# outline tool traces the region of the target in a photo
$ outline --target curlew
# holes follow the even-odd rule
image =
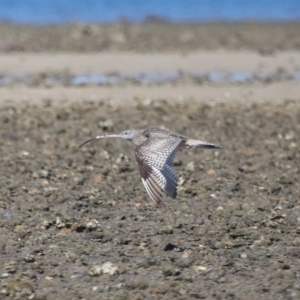
[[[191,139],[185,136],[162,129],[155,127],[148,127],[141,130],[127,130],[121,133],[99,136],[89,139],[82,143],[79,147],[81,147],[91,141],[104,138],[122,138],[130,141],[136,146],[135,151],[135,156],[143,183],[150,197],[156,204],[160,204],[164,193],[165,193],[172,198],[175,199],[177,194],[177,188],[178,176],[172,168],[173,161],[178,150],[185,148],[196,148],[221,149],[222,146],[215,144],[204,142],[199,140]]]

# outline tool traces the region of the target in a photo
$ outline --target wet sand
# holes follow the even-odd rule
[[[185,55],[177,52],[163,53],[142,53],[124,52],[112,53],[108,52],[100,53],[66,53],[62,52],[54,53],[12,53],[0,54],[0,73],[20,74],[24,73],[59,72],[67,71],[72,74],[103,73],[126,73],[149,72],[174,72],[178,71],[187,72],[211,72],[215,71],[238,72],[246,71],[251,72],[274,72],[279,69],[287,71],[300,71],[300,55],[299,51],[285,51],[270,55],[262,55],[254,51],[228,51],[220,50],[218,51],[195,51]]]
[[[142,84],[69,86],[63,83],[47,87],[39,80],[36,85],[20,83],[0,87],[0,183],[0,269],[0,299],[262,299],[299,299],[300,238],[299,173],[300,103],[299,80],[277,80],[235,83],[190,82],[154,84]],[[124,50],[115,40],[108,45],[105,53],[98,53],[90,39],[91,25],[79,25],[67,27],[23,28],[5,24],[0,25],[0,37],[7,33],[11,39],[23,36],[23,48],[5,48],[0,55],[0,73],[6,75],[21,72],[39,77],[52,72],[74,74],[100,71],[104,72],[199,71],[251,72],[284,70],[288,72],[299,71],[300,61],[295,35],[298,24],[270,25],[249,24],[241,26],[199,25],[146,24],[142,26],[122,24],[100,26],[103,38],[126,27],[125,36],[134,37],[132,47],[135,51]],[[157,207],[149,199],[138,174],[132,145],[125,141],[102,140],[78,149],[79,144],[90,137],[131,128],[142,128],[150,125],[162,126],[182,134],[223,145],[222,151],[185,151],[178,153],[174,168],[180,177],[177,200],[165,198],[162,206]],[[175,39],[159,39],[155,53],[143,52],[140,47],[148,39],[135,37],[136,32],[151,33],[155,28],[162,38],[167,33],[176,37],[190,29],[194,35],[218,32],[212,52],[204,51],[211,46],[209,39],[200,47],[197,39],[184,46]],[[66,33],[75,28],[83,30],[75,42]],[[267,32],[276,41],[280,41],[271,53]],[[230,38],[223,43],[231,46],[220,49],[224,29]],[[235,35],[239,37],[236,46],[227,42]],[[73,45],[73,51],[61,44],[65,35],[65,45]],[[35,34],[36,42],[28,43]],[[189,44],[188,53],[182,51]],[[78,53],[81,44],[86,46]],[[156,41],[154,37],[149,51]]]
[[[130,86],[122,87],[59,87],[47,88],[39,87],[35,88],[29,87],[5,87],[1,88],[1,104],[6,106],[13,105],[37,105],[42,106],[50,104],[56,106],[66,105],[74,103],[91,102],[101,102],[122,104],[128,106],[141,102],[163,101],[167,100],[173,103],[179,102],[194,101],[198,103],[205,103],[209,104],[239,102],[240,103],[262,103],[266,102],[281,103],[287,100],[299,101],[299,82],[286,82],[284,83],[275,83],[268,85],[259,83],[255,84],[237,85],[217,85],[197,86],[193,85],[175,86],[170,85],[160,86],[142,86],[134,87]]]

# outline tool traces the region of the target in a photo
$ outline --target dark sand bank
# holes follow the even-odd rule
[[[63,107],[26,107],[12,106],[2,107],[0,112],[1,160],[0,217],[1,237],[0,241],[1,299],[25,299],[34,293],[36,299],[197,299],[252,299],[256,298],[275,299],[299,298],[300,239],[299,234],[299,165],[300,109],[299,102],[286,101],[280,104],[248,104],[228,103],[213,105],[191,103],[177,104],[167,101],[146,103],[129,107],[96,103],[74,104]],[[118,131],[128,128],[141,128],[149,124],[163,125],[182,134],[222,144],[225,148],[220,151],[185,151],[179,154],[175,162],[175,168],[181,178],[177,200],[166,198],[162,207],[155,207],[149,200],[140,180],[133,155],[133,145],[124,141],[99,141],[78,150],[78,145],[87,138],[98,134]],[[114,266],[103,265],[110,261]]]
[[[185,52],[199,50],[235,49],[240,50],[245,49],[258,51],[264,54],[287,50],[300,50],[300,23],[231,23],[175,24],[160,22],[152,22],[137,24],[119,22],[119,23],[99,25],[79,24],[59,26],[21,26],[4,23],[0,24],[0,52],[23,51],[37,52],[54,51],[90,52],[107,51],[131,51],[142,52],[175,51]]]

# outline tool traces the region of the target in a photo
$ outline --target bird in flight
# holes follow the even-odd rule
[[[135,151],[135,156],[143,183],[150,197],[156,204],[160,204],[164,193],[174,199],[177,197],[177,188],[178,176],[172,168],[172,165],[177,151],[184,148],[196,148],[217,149],[221,149],[222,146],[193,139],[188,138],[188,137],[159,128],[155,127],[148,127],[141,130],[127,130],[118,134],[114,134],[99,136],[89,139],[82,143],[79,147],[81,147],[87,143],[96,140],[104,138],[122,138],[130,141],[136,146]]]

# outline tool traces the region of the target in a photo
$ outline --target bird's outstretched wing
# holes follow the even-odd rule
[[[150,197],[155,203],[159,204],[162,200],[163,192],[167,193],[170,197],[175,198],[176,196],[178,176],[171,167],[176,153],[176,149],[182,141],[180,138],[174,137],[166,138],[152,138],[148,140],[140,146],[136,148],[135,153],[139,171],[144,185]]]

